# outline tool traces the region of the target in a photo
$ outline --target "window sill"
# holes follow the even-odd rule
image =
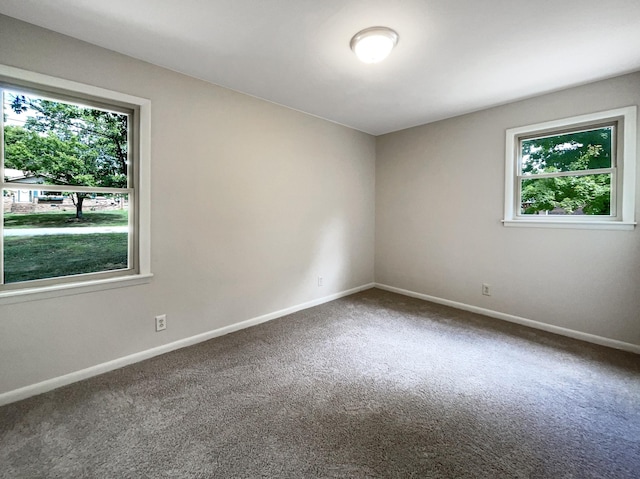
[[[149,273],[143,274],[131,275],[105,279],[52,285],[43,287],[12,290],[8,290],[0,293],[0,305],[47,299],[98,291],[132,286],[149,283],[154,274]]]
[[[551,228],[574,229],[629,230],[634,230],[636,222],[608,221],[581,221],[559,220],[553,220],[543,219],[539,220],[527,219],[518,219],[516,220],[501,220],[505,227],[518,227]]]

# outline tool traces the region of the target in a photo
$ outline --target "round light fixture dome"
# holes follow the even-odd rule
[[[385,59],[390,53],[397,43],[399,38],[398,33],[387,27],[378,27],[367,28],[359,32],[351,39],[350,46],[359,59],[365,63],[377,63]]]

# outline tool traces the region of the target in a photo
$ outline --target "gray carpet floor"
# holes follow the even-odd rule
[[[0,408],[0,478],[275,478],[354,477],[479,478],[640,478],[640,356],[604,348],[375,289],[372,289],[264,324],[174,352]]]

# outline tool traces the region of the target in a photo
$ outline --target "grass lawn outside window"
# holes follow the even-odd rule
[[[127,268],[128,236],[127,232],[108,232],[115,227],[126,228],[128,224],[127,211],[117,210],[108,212],[87,212],[81,221],[75,221],[74,217],[67,212],[38,213],[30,214],[5,214],[4,264],[5,283],[10,283],[90,273],[97,271],[119,270]],[[82,232],[96,229],[105,230],[101,232]],[[21,232],[38,233],[21,235]],[[59,234],[61,229],[65,233]]]

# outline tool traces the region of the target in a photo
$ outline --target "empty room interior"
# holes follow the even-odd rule
[[[63,477],[213,477],[640,478],[640,186],[638,110],[640,103],[640,2],[626,0],[542,2],[270,0],[0,1],[0,88],[3,100],[0,319],[0,478]]]

